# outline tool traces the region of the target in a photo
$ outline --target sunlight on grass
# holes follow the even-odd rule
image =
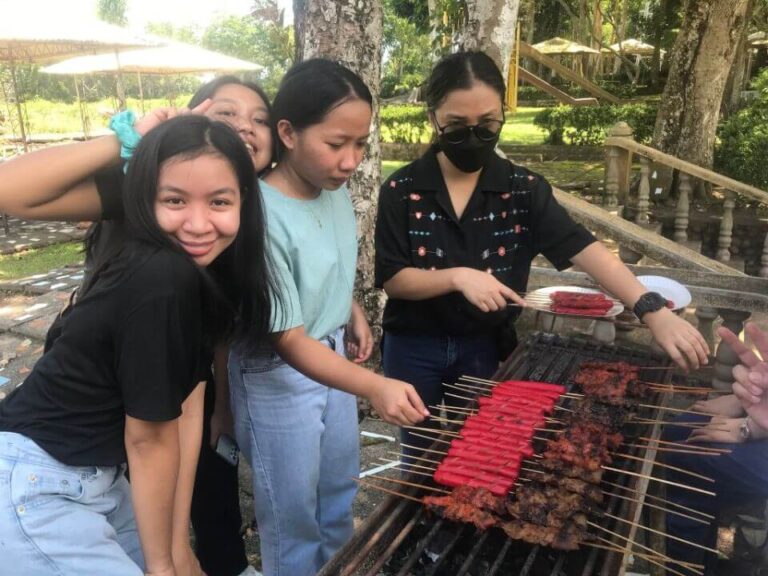
[[[84,258],[82,242],[69,242],[37,249],[33,249],[13,254],[0,256],[0,280],[11,280],[48,272],[52,269],[81,262]]]

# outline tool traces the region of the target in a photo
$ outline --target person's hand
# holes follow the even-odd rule
[[[733,374],[735,381],[733,385],[734,394],[741,402],[742,406],[751,418],[760,428],[768,430],[768,364],[759,357],[768,358],[768,336],[753,323],[748,323],[745,328],[760,356],[744,344],[736,334],[725,328],[721,327],[718,332],[724,343],[728,344],[739,357],[741,364],[733,367]]]
[[[505,309],[509,301],[515,302],[523,307],[527,306],[525,300],[508,287],[497,280],[493,275],[483,271],[462,267],[455,270],[454,283],[457,290],[461,292],[469,302],[484,312],[490,312]]]
[[[352,312],[346,333],[346,344],[348,357],[355,363],[362,363],[369,359],[373,350],[374,339],[368,322],[360,306],[354,303],[352,308]]]
[[[384,421],[400,426],[409,426],[422,421],[430,415],[417,392],[413,386],[399,380],[381,377],[377,382],[374,391],[368,395],[368,399],[373,407]]]
[[[204,114],[212,104],[212,100],[207,99],[191,110],[189,108],[163,107],[155,109],[151,111],[136,122],[134,128],[142,137],[152,129],[158,126],[164,122],[179,115],[192,114]]]
[[[733,418],[744,416],[745,412],[738,397],[733,394],[729,394],[708,400],[702,400],[698,401],[691,406],[692,411],[703,412],[709,414]]]
[[[668,309],[664,308],[655,312],[650,312],[644,315],[643,320],[649,328],[654,338],[676,364],[685,370],[696,369],[701,365],[706,365],[708,361],[709,347],[701,334],[689,323]]]
[[[706,426],[693,429],[687,441],[693,443],[703,442],[720,443],[738,443],[743,442],[740,432],[740,427],[744,418],[731,418],[720,416],[714,416]]]
[[[210,446],[215,450],[219,437],[224,434],[234,438],[234,428],[232,412],[229,406],[221,409],[217,406],[212,413],[210,423]]]

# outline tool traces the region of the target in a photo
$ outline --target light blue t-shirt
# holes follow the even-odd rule
[[[283,302],[274,305],[272,316],[272,331],[277,332],[303,325],[308,335],[319,340],[347,323],[350,317],[357,258],[356,223],[352,204],[346,186],[334,191],[323,190],[315,200],[304,200],[288,197],[262,180],[260,186],[265,206],[270,253],[276,271],[277,283]]]

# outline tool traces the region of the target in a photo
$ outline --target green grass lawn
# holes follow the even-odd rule
[[[29,130],[31,134],[82,132],[82,127],[79,105],[75,102],[71,104],[38,99],[25,102],[25,108],[29,126]],[[93,130],[107,127],[107,118],[104,113],[116,110],[116,99],[104,99],[99,101],[86,103],[90,125]],[[185,106],[191,96],[187,95],[180,95],[171,100],[166,98],[158,99],[145,99],[144,104],[144,110],[148,111],[159,107],[172,105]],[[138,99],[129,98],[127,103],[129,108],[142,115],[142,106]]]
[[[533,118],[543,108],[518,108],[515,114],[507,114],[506,121],[500,140],[501,144],[516,145],[539,145],[544,143],[546,134],[544,131],[533,124]]]
[[[82,250],[82,242],[68,242],[37,249],[33,249],[13,254],[0,256],[0,280],[6,281],[48,272],[52,269],[71,264],[75,264],[85,259]]]

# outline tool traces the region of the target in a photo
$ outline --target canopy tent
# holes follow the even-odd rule
[[[551,55],[599,54],[599,51],[587,46],[559,37],[555,37],[550,39],[533,45],[533,48],[544,54]]]
[[[607,49],[602,50],[605,53],[612,53],[616,52],[628,55],[643,56],[652,56],[655,50],[654,46],[637,39],[627,39],[612,45]],[[660,50],[661,54],[665,54],[665,50]]]
[[[192,74],[196,73],[251,70],[262,70],[261,65],[182,43],[170,42],[166,46],[121,52],[117,55],[109,54],[77,57],[45,67],[40,71],[51,74],[82,74],[111,72],[119,70],[144,74]]]
[[[81,17],[65,26],[55,12],[43,14],[20,10],[12,10],[0,20],[0,64],[5,64],[9,69],[9,83],[2,82],[0,95],[9,105],[13,102],[18,118],[20,135],[24,149],[28,149],[26,130],[18,90],[16,66],[21,63],[44,63],[83,54],[91,54],[143,47],[156,46],[162,42],[134,34],[123,28],[85,17]]]

